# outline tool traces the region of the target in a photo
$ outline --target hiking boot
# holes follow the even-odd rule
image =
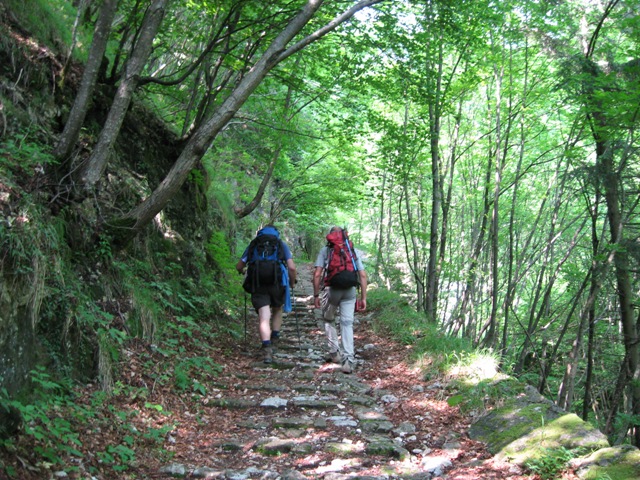
[[[324,357],[326,362],[330,362],[338,364],[342,363],[342,358],[339,351],[334,352],[330,353]]]
[[[349,360],[345,360],[342,364],[342,366],[341,371],[346,374],[352,374],[355,368],[355,364]]]
[[[267,364],[272,363],[273,359],[272,357],[273,353],[273,349],[271,345],[267,345],[267,346],[263,345],[262,348],[263,358],[263,362]]]

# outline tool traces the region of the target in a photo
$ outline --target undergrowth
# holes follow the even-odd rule
[[[500,376],[498,369],[499,361],[498,355],[489,350],[474,348],[469,340],[444,334],[435,324],[427,322],[425,316],[416,310],[406,299],[394,292],[380,288],[371,290],[368,294],[368,308],[376,312],[372,317],[374,329],[406,345],[412,345],[412,360],[421,368],[425,379],[440,377],[447,378],[448,401],[451,406],[459,406],[462,411],[468,411],[484,407],[500,398],[512,395],[521,389],[522,385],[514,379],[510,380],[505,376]]]
[[[381,288],[371,289],[367,296],[369,308],[376,311],[373,327],[378,333],[382,332],[399,342],[408,345],[413,345],[413,358],[417,361],[426,356],[430,357],[433,369],[444,373],[447,369],[460,363],[462,358],[474,352],[471,342],[465,339],[446,335],[440,331],[436,324],[428,322],[425,316],[419,312],[403,297],[394,292]]]
[[[169,460],[171,455],[163,448],[167,435],[177,426],[170,406],[165,404],[162,392],[176,392],[196,399],[205,396],[221,370],[211,347],[232,344],[220,338],[240,337],[241,325],[229,319],[239,317],[241,299],[231,278],[231,263],[208,268],[203,260],[197,258],[191,266],[196,275],[185,276],[178,249],[132,256],[130,252],[112,252],[108,240],[98,238],[92,251],[77,255],[68,248],[65,229],[57,229],[58,219],[32,218],[38,212],[29,210],[29,221],[0,231],[0,247],[16,276],[31,278],[38,272],[38,297],[42,303],[38,318],[38,334],[50,365],[33,369],[30,374],[30,384],[21,395],[3,389],[0,393],[0,415],[13,417],[16,431],[0,432],[0,467],[8,478],[25,478],[25,468],[40,472],[99,475],[109,478],[126,478],[140,461],[136,452],[155,452],[154,458]]]
[[[74,382],[67,376],[55,377],[42,366],[31,372],[32,389],[29,395],[22,397],[11,396],[5,389],[0,394],[0,410],[5,416],[10,414],[20,421],[19,431],[0,435],[0,463],[4,459],[4,471],[9,478],[23,478],[18,458],[33,468],[57,472],[105,475],[109,478],[135,478],[133,470],[140,460],[136,451],[155,452],[154,457],[169,460],[171,455],[163,446],[169,433],[179,426],[171,406],[165,402],[167,392],[177,391],[194,399],[203,398],[222,370],[222,366],[215,361],[210,346],[215,344],[217,334],[213,328],[204,328],[189,317],[178,317],[168,322],[162,338],[155,344],[150,345],[121,333],[105,332],[104,335],[118,337],[105,340],[120,347],[110,351],[110,357],[118,373],[109,392],[95,386]],[[125,472],[131,472],[132,477],[124,476]]]

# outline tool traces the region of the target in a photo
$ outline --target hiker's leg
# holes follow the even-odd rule
[[[276,331],[280,331],[281,329],[282,322],[283,316],[283,309],[280,305],[280,307],[272,307],[271,321],[272,329],[272,330]]]
[[[345,294],[348,294],[352,291],[348,290],[344,290],[328,288],[328,293],[326,297],[326,304],[323,304],[323,316],[325,320],[330,321],[334,321],[338,310],[342,310],[341,305]]]
[[[270,296],[268,292],[261,289],[251,295],[251,301],[254,308],[258,315],[259,325],[259,332],[262,342],[270,340],[270,323],[271,317]]]
[[[354,315],[357,292],[355,286],[351,289],[343,291],[343,294],[340,303],[340,315],[341,337],[341,342],[345,360],[355,363],[354,337],[353,330]]]
[[[271,316],[271,307],[268,305],[258,308],[259,326],[259,331],[262,342],[270,340],[271,332],[270,324]]]
[[[327,340],[327,344],[329,352],[332,353],[339,352],[340,350],[338,340],[338,336],[334,321],[330,321],[324,320],[324,327]]]
[[[283,307],[285,302],[286,290],[283,286],[277,285],[270,288],[271,321],[271,329],[270,336],[273,331],[280,332],[283,319]]]
[[[328,347],[330,353],[340,352],[338,333],[335,324],[335,316],[340,300],[340,292],[334,289],[329,288],[328,290],[325,290],[324,295],[321,301],[323,302],[323,314],[325,334],[326,334]]]

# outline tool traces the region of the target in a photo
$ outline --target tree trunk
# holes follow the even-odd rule
[[[428,321],[433,322],[437,321],[438,277],[439,229],[440,217],[442,206],[442,187],[440,173],[440,157],[439,153],[441,109],[442,93],[443,42],[438,42],[438,60],[435,93],[435,98],[429,103],[430,152],[431,158],[432,200],[429,245],[429,255],[428,259],[424,310]]]
[[[420,250],[417,241],[416,236],[413,232],[413,224],[414,222],[411,207],[409,200],[408,180],[404,179],[403,192],[399,200],[398,211],[402,234],[405,246],[405,252],[408,264],[416,283],[416,309],[421,312],[424,307],[425,286],[421,272],[421,268],[419,255]],[[407,218],[405,222],[402,215],[403,204],[406,211]],[[408,233],[405,227],[405,223],[408,225]],[[411,242],[411,250],[409,247],[409,242]]]
[[[379,222],[377,234],[376,251],[376,262],[374,268],[374,275],[380,278],[382,262],[384,261],[382,252],[385,245],[384,240],[385,203],[385,190],[387,174],[387,170],[383,170],[382,183],[380,197],[380,205]]]
[[[588,321],[587,362],[584,390],[582,414],[582,420],[588,421],[592,400],[591,394],[593,378],[594,354],[595,322],[596,318],[595,305],[595,300],[602,281],[605,275],[597,275],[593,274],[591,277],[590,296],[593,300],[587,309]],[[597,182],[595,191],[596,195],[592,205],[588,205],[591,222],[591,239],[593,264],[595,264],[600,249],[600,235],[598,235],[598,224],[599,210],[601,198],[600,194],[601,190],[600,186]],[[595,175],[595,181],[599,182],[599,176]],[[595,265],[591,268],[595,270]]]
[[[117,9],[118,0],[104,0],[94,31],[93,39],[79,89],[63,131],[54,150],[53,155],[61,161],[68,157],[76,143],[90,105],[92,96],[98,77],[101,65],[107,45],[112,23]]]
[[[107,118],[93,153],[84,166],[80,169],[79,176],[81,182],[85,188],[92,188],[100,179],[105,169],[114,145],[119,133],[134,92],[137,87],[140,74],[146,63],[151,51],[153,43],[166,9],[169,0],[154,0],[144,18],[139,35],[130,57],[127,61],[121,81]]]
[[[487,326],[487,332],[485,337],[481,339],[481,343],[484,347],[491,348],[495,347],[497,335],[497,319],[499,284],[499,263],[498,259],[499,255],[499,208],[500,192],[502,180],[502,168],[503,158],[501,145],[503,144],[502,131],[502,112],[501,114],[503,70],[501,65],[500,68],[496,68],[495,76],[496,80],[495,117],[496,124],[495,161],[493,204],[490,228],[491,270],[491,310]],[[507,130],[507,136],[504,140],[506,150],[508,143],[508,127]]]
[[[491,172],[493,167],[490,155],[485,172],[485,182],[483,192],[483,209],[477,236],[475,240],[466,276],[464,288],[460,299],[455,309],[457,313],[451,318],[455,323],[450,331],[451,334],[456,335],[467,322],[465,318],[469,318],[472,298],[476,285],[477,270],[487,229],[490,204],[490,186]]]
[[[449,220],[451,201],[453,192],[454,174],[457,161],[457,150],[459,143],[459,135],[462,116],[462,108],[464,101],[464,95],[461,95],[458,104],[458,113],[456,116],[456,122],[454,128],[454,134],[452,140],[452,144],[448,166],[449,170],[448,175],[444,175],[448,180],[446,195],[442,203],[442,217],[438,258],[436,283],[440,291],[439,281],[443,264],[444,264],[446,256],[446,249],[448,246]],[[444,315],[448,314],[447,298],[442,309]]]
[[[619,174],[614,167],[612,147],[599,141],[596,146],[600,167],[600,171],[607,209],[607,214],[612,243],[620,247],[615,250],[614,260],[618,297],[620,318],[627,361],[621,368],[627,370],[628,375],[625,381],[634,380],[631,384],[632,406],[632,413],[636,419],[632,424],[634,431],[634,445],[640,445],[640,381],[640,363],[637,326],[633,313],[633,294],[629,271],[629,257],[623,241],[623,221],[619,201]]]

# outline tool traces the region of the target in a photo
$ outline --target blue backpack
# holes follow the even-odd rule
[[[249,245],[248,250],[247,262],[248,266],[247,271],[247,275],[243,284],[243,288],[249,293],[255,293],[257,287],[262,286],[283,285],[283,277],[285,258],[284,248],[279,237],[279,232],[273,227],[266,227],[257,232],[256,236]]]

